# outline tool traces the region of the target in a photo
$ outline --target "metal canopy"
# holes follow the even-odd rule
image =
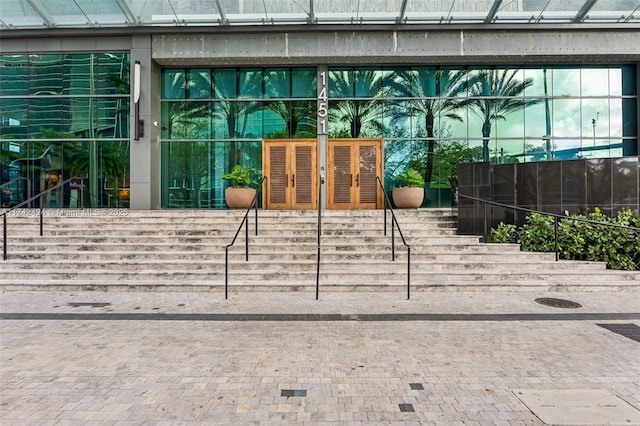
[[[640,1],[636,0],[0,0],[0,29],[79,28],[157,27],[178,26],[192,27],[205,26],[254,26],[346,24],[443,24],[478,24],[505,23],[514,24],[559,23],[574,24],[597,23],[640,23]]]

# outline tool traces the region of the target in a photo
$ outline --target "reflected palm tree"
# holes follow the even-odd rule
[[[349,136],[353,138],[359,138],[364,128],[370,127],[375,132],[381,134],[383,129],[382,118],[382,99],[381,101],[383,74],[374,70],[358,70],[357,85],[363,88],[365,93],[370,93],[374,99],[363,101],[348,98],[355,98],[355,82],[351,71],[331,71],[330,76],[333,86],[333,92],[331,96],[339,99],[329,112],[330,121],[348,123],[349,127]]]
[[[495,70],[481,70],[469,79],[469,98],[461,103],[461,106],[469,106],[483,121],[482,133],[483,139],[483,161],[489,162],[489,144],[492,122],[499,119],[505,120],[508,114],[540,102],[540,99],[525,99],[521,97],[525,89],[533,85],[533,78],[528,78],[521,82],[516,77],[520,70]]]
[[[316,107],[315,101],[291,101],[275,100],[265,105],[265,109],[273,112],[279,116],[286,125],[285,131],[286,137],[295,137],[298,133],[298,127],[300,123],[315,115]],[[267,91],[279,94],[283,93],[288,94],[289,90],[291,74],[290,70],[280,70],[271,72],[265,76],[265,84]],[[316,98],[315,87],[309,87],[308,98]]]
[[[428,188],[432,180],[435,148],[435,125],[436,119],[445,117],[451,120],[462,122],[463,118],[457,113],[460,107],[461,99],[454,99],[466,91],[467,70],[433,70],[421,70],[401,71],[384,82],[397,96],[411,96],[419,99],[410,99],[409,108],[395,106],[391,111],[392,122],[405,120],[410,117],[423,117],[428,144],[427,149],[427,160],[424,173],[425,187]]]
[[[261,71],[251,72],[237,73],[237,85],[214,85],[214,97],[221,99],[235,99],[225,101],[217,102],[213,111],[214,118],[221,120],[226,123],[226,127],[228,138],[233,139],[244,137],[249,116],[261,110],[263,106],[260,102],[254,100],[250,101],[245,101],[235,100],[239,96],[236,92],[236,87],[242,87],[246,93],[262,93],[263,76]],[[237,164],[239,155],[237,143],[230,144],[229,160],[229,164],[233,165]]]

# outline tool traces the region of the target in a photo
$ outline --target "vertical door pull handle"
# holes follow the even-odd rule
[[[295,187],[295,174],[292,174],[292,180],[291,178],[292,187]]]
[[[359,187],[360,185],[360,176],[359,172],[356,176],[356,186]]]

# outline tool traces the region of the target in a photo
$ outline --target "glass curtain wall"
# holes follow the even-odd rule
[[[28,178],[31,186],[30,193],[34,195],[46,190],[72,177],[83,179],[52,192],[43,199],[44,207],[82,207],[79,200],[84,199],[84,207],[129,207],[129,53],[94,53],[90,54],[0,55],[0,160],[1,182],[6,183],[18,178]],[[28,193],[26,180],[22,179],[2,188],[2,207],[10,207],[23,201]]]
[[[395,185],[394,176],[412,167],[424,177],[426,193],[423,207],[451,206],[450,177],[456,179],[457,164],[464,162],[514,163],[637,155],[635,67],[631,66],[614,66],[594,67],[578,66],[574,67],[489,68],[416,67],[396,68],[330,68],[329,90],[330,106],[329,137],[384,138],[385,160],[385,184],[389,190]]]
[[[316,108],[316,68],[222,68],[218,69],[163,69],[162,88],[162,208],[225,208],[224,191],[226,184],[221,177],[238,164],[246,168],[255,168],[259,171],[254,177],[257,182],[261,178],[262,162],[262,139],[313,138],[317,137],[315,112]]]
[[[385,185],[391,190],[396,174],[413,168],[424,177],[426,193],[424,207],[451,206],[450,178],[455,178],[458,164],[464,162],[514,163],[637,155],[636,71],[633,65],[508,68],[492,67],[329,67],[329,138],[383,138],[385,153]],[[191,208],[224,208],[224,184],[220,177],[236,164],[261,170],[261,139],[316,137],[316,68],[206,68],[202,69],[164,69],[162,82],[162,207]]]

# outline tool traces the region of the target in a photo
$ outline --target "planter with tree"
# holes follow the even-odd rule
[[[409,169],[405,172],[401,173],[394,177],[395,180],[398,186],[393,189],[392,196],[394,203],[397,208],[417,208],[421,206],[424,199],[424,179],[418,172],[413,169]]]
[[[256,172],[256,168],[250,168],[246,169],[237,164],[233,168],[230,172],[221,176],[222,179],[228,181],[230,186],[225,191],[225,199],[229,208],[236,209],[236,208],[245,209],[250,207],[256,195],[256,189],[248,186],[255,183],[250,177]]]

